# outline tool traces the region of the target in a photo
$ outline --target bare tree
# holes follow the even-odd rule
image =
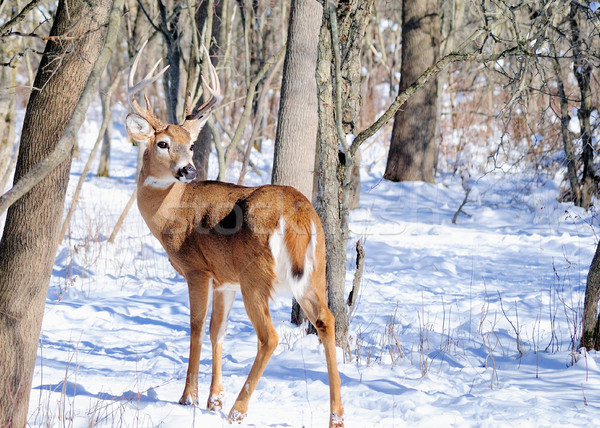
[[[349,323],[348,310],[345,295],[345,276],[346,270],[348,230],[348,213],[350,205],[351,180],[356,151],[351,151],[346,139],[346,132],[354,132],[354,121],[360,108],[360,98],[355,85],[360,86],[360,53],[364,36],[373,5],[372,1],[345,0],[338,2],[337,7],[324,3],[323,23],[319,43],[319,57],[317,67],[317,86],[319,90],[319,131],[317,143],[317,164],[315,205],[323,223],[327,240],[327,278],[329,294],[329,305],[336,319],[336,343],[347,350],[347,332]],[[348,120],[345,130],[343,120]],[[343,82],[349,86],[343,90]]]
[[[0,359],[2,366],[0,373],[0,424],[4,426],[25,427],[37,346],[47,289],[55,255],[70,166],[70,158],[68,157],[40,182],[9,208],[0,247]],[[115,42],[123,2],[106,0],[93,3],[65,0],[59,3],[48,43],[35,80],[35,90],[30,96],[22,131],[19,157],[15,174],[15,183],[53,152],[65,130],[72,126],[71,120],[77,108],[83,108],[81,94],[91,94],[101,71],[96,61],[104,45],[109,21],[112,46]],[[104,67],[111,52],[106,52]],[[63,37],[68,32],[69,38]]]

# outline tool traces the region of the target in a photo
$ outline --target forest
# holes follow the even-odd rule
[[[600,404],[600,282],[598,138],[600,134],[600,2],[552,0],[289,0],[0,0],[0,426],[225,426],[237,421],[246,426],[477,426],[598,424]],[[180,143],[170,129],[180,125],[191,136],[176,181],[247,186],[281,185],[293,187],[311,202],[323,230],[326,269],[315,268],[327,283],[318,312],[298,294],[263,299],[268,319],[259,323],[241,278],[241,293],[214,293],[199,316],[191,280],[196,271],[168,250],[166,235],[175,235],[173,224],[198,229],[182,196],[176,204],[170,228],[156,233],[156,219],[145,212],[151,196],[143,189],[161,146],[173,159]],[[247,208],[264,224],[296,193],[273,192],[269,203]],[[263,259],[254,243],[242,254],[278,265],[276,255]],[[321,321],[327,306],[335,318],[335,332]],[[297,212],[285,209],[287,222],[303,213],[294,195]],[[216,205],[206,214],[227,223]],[[219,281],[212,277],[206,296]]]

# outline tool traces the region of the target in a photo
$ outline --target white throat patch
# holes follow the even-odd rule
[[[169,178],[164,178],[160,179],[153,177],[147,177],[143,184],[144,186],[148,186],[157,188],[162,189],[166,189],[168,188],[178,181],[175,177]]]

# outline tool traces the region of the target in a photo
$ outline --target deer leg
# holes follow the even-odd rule
[[[330,392],[330,420],[329,424],[330,428],[340,428],[344,426],[343,419],[343,409],[340,390],[341,384],[340,378],[337,366],[335,338],[335,319],[325,303],[324,293],[318,293],[314,287],[307,290],[303,296],[295,296],[298,302],[304,311],[310,321],[315,327],[324,346],[326,359]]]
[[[239,422],[246,416],[249,400],[273,352],[278,344],[278,336],[271,319],[268,304],[268,296],[264,295],[256,288],[250,289],[244,288],[242,284],[242,295],[244,300],[244,304],[249,318],[252,323],[257,334],[258,341],[257,350],[257,355],[248,377],[229,414],[229,422]]]
[[[184,391],[179,403],[185,405],[192,405],[197,403],[198,393],[198,376],[202,338],[204,334],[204,326],[208,308],[209,294],[209,276],[202,274],[187,275],[188,287],[190,306],[190,349],[188,367]]]
[[[235,291],[228,290],[222,291],[216,289],[213,293],[213,305],[210,322],[210,335],[212,347],[212,377],[210,389],[210,393],[207,404],[208,410],[217,410],[222,408],[223,402],[222,367],[222,348],[227,326],[228,317],[235,298]]]

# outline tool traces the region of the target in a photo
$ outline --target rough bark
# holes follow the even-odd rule
[[[567,170],[567,174],[571,189],[571,198],[577,206],[581,206],[581,191],[577,174],[577,166],[576,157],[574,152],[572,140],[568,127],[570,120],[568,101],[565,90],[563,77],[558,57],[555,52],[552,61],[557,85],[560,107],[560,120],[561,136],[565,153]]]
[[[199,5],[197,13],[195,17],[196,21],[196,27],[201,34],[203,29],[206,25],[208,31],[210,31],[212,35],[211,39],[215,42],[207,46],[210,54],[213,66],[217,66],[220,52],[221,38],[221,25],[222,15],[224,8],[224,2],[220,1],[215,4],[211,1],[206,0]],[[193,158],[197,171],[197,176],[199,180],[205,180],[207,177],[209,157],[211,148],[212,134],[209,126],[205,126],[201,131],[194,145],[194,154]]]
[[[302,192],[308,199],[312,201],[314,165],[318,124],[317,109],[317,88],[315,74],[317,59],[317,48],[322,20],[323,8],[317,0],[292,0],[289,21],[287,47],[284,65],[280,104],[276,135],[272,177],[272,183],[292,186]]]
[[[600,351],[600,317],[598,314],[598,302],[600,298],[600,244],[599,244],[594,255],[587,278],[584,304],[581,346],[585,347],[589,350],[594,349]]]
[[[572,4],[570,15],[571,42],[575,59],[573,62],[573,72],[577,81],[580,93],[580,107],[577,112],[581,130],[580,135],[582,147],[583,174],[581,182],[581,206],[587,210],[591,203],[591,199],[597,187],[596,185],[594,169],[594,154],[592,138],[591,115],[594,108],[592,99],[591,80],[591,76],[592,66],[587,57],[590,48],[580,36],[581,28],[579,9],[577,5]]]
[[[63,208],[71,161],[69,157],[9,208],[0,247],[0,426],[23,427],[26,423],[29,397],[45,300],[57,245],[57,240]],[[58,142],[73,114],[97,58],[104,44],[109,13],[113,2],[109,0],[100,0],[92,4],[73,0],[59,1],[51,35],[58,36],[63,34],[80,35],[74,39],[54,39],[48,42],[34,84],[35,90],[30,97],[24,121],[18,160],[15,173],[15,182],[47,156]]]
[[[396,112],[386,170],[384,177],[393,181],[420,180],[430,182],[434,181],[433,173],[435,160],[437,108],[437,78],[413,96],[403,109]],[[439,45],[440,29],[437,0],[404,0],[403,5],[403,37],[401,75],[399,93],[407,88],[429,67],[437,62],[439,54]]]
[[[346,266],[346,243],[343,238],[340,206],[342,198],[342,187],[339,178],[339,143],[334,116],[334,105],[332,85],[332,72],[331,68],[333,60],[331,37],[326,14],[324,17],[318,48],[319,56],[317,66],[317,80],[319,103],[319,129],[317,141],[316,182],[315,206],[322,221],[326,237],[327,261],[327,277],[329,306],[336,319],[336,344],[347,349],[348,316],[346,302],[344,298]]]

